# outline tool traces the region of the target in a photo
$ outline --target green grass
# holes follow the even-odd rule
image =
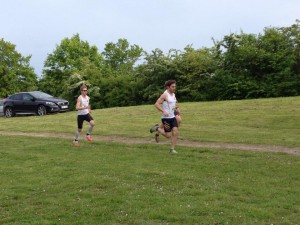
[[[97,142],[90,143],[82,142],[81,148],[74,148],[67,139],[0,136],[0,224],[10,225],[35,224],[125,224],[137,225],[172,224],[229,224],[233,225],[250,224],[271,224],[282,225],[299,224],[300,206],[300,157],[279,153],[248,152],[233,150],[218,150],[178,147],[179,155],[168,155],[165,145],[132,145]],[[39,117],[21,117],[9,120],[35,119]],[[45,119],[70,115],[63,114],[45,117]]]
[[[300,147],[300,140],[299,136],[300,132],[300,97],[289,97],[287,98],[257,99],[251,100],[231,101],[209,102],[185,103],[180,104],[183,122],[180,131],[180,138],[182,139],[206,142],[221,142],[234,143],[255,144],[278,145],[293,147]],[[123,107],[94,110],[93,115],[96,122],[96,126],[93,133],[98,135],[113,136],[150,138],[149,129],[152,125],[160,121],[160,114],[152,105],[145,106]],[[48,115],[44,117],[30,116],[17,117],[9,119],[5,118],[0,118],[0,131],[44,132],[73,133],[76,129],[76,112],[69,112],[52,115]],[[85,125],[84,130],[88,127]]]
[[[174,156],[168,155],[168,147],[161,145],[130,145],[99,142],[87,143],[82,140],[80,148],[74,148],[68,139],[28,137],[0,136],[0,224],[134,224],[234,224],[299,224],[300,204],[300,160],[298,156],[279,153],[249,152],[234,150],[219,150],[178,147],[179,154]],[[300,116],[299,97],[234,101],[187,103],[180,104],[183,120],[180,135],[181,139],[199,141],[296,146],[300,147]],[[92,134],[110,136],[152,138],[149,132],[150,126],[159,121],[160,116],[153,106],[142,106],[104,109],[92,111],[97,124]],[[32,116],[22,116],[9,119],[0,117],[0,131],[72,133],[76,130],[76,112],[69,112],[42,117]]]

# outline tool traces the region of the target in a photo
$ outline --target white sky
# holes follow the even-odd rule
[[[67,37],[70,38],[78,32],[82,40],[87,41],[92,45],[96,45],[101,53],[106,43],[111,42],[116,43],[119,38],[126,38],[131,45],[136,44],[148,52],[158,47],[166,53],[169,49],[177,49],[181,50],[190,43],[195,49],[213,46],[212,38],[219,40],[231,32],[238,33],[242,30],[246,33],[260,34],[265,27],[275,27],[290,26],[295,23],[296,19],[300,19],[300,0],[167,0],[0,0],[0,37],[6,41],[16,45],[16,49],[24,56],[32,55],[31,64],[37,74],[41,75],[44,63],[48,54],[52,53],[61,40]]]

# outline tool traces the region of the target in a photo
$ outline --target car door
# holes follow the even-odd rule
[[[21,93],[19,94],[17,94],[13,96],[12,103],[13,107],[15,112],[22,112],[23,110],[23,94]]]
[[[27,93],[23,93],[22,97],[23,101],[23,112],[29,113],[30,112],[35,112],[36,110],[35,103],[36,105],[34,97]]]

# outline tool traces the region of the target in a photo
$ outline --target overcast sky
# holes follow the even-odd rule
[[[265,27],[276,27],[289,26],[295,23],[296,19],[300,19],[300,0],[0,0],[0,37],[6,41],[16,45],[16,49],[24,56],[32,55],[31,64],[37,74],[41,75],[44,63],[48,54],[52,53],[65,37],[71,38],[74,34],[78,33],[83,41],[87,41],[92,45],[96,45],[101,53],[106,43],[111,42],[116,43],[119,38],[126,38],[130,44],[137,44],[148,52],[158,47],[165,52],[172,48],[181,50],[190,43],[195,49],[213,46],[212,38],[219,40],[231,32],[236,33],[242,32],[257,34],[262,33]]]

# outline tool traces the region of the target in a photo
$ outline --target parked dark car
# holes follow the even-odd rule
[[[67,100],[56,98],[46,93],[38,91],[34,91],[30,92],[22,92],[10,95],[10,96],[3,100],[4,110],[4,117],[12,117],[18,114],[36,114],[40,116],[45,115],[48,113],[60,112],[69,111],[69,103]]]

